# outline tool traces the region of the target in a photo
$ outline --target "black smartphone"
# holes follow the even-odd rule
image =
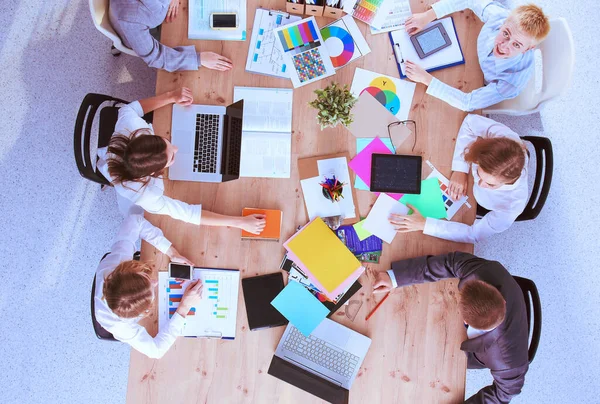
[[[170,262],[169,265],[169,278],[177,278],[182,279],[191,280],[193,275],[193,267],[190,265]]]

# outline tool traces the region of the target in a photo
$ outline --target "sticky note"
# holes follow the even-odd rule
[[[365,219],[353,225],[354,228],[360,241],[362,241],[371,236],[373,234],[363,228],[364,223],[366,219]]]
[[[447,215],[438,180],[436,177],[421,181],[421,194],[405,194],[399,201],[405,205],[409,204],[415,207],[425,218],[429,217],[438,219],[445,218]]]
[[[303,286],[300,283],[292,281],[279,293],[271,303],[281,314],[285,317],[304,335],[308,337],[311,333],[326,317],[330,311],[312,294]]]

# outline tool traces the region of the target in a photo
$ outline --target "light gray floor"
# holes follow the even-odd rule
[[[113,191],[101,192],[97,186],[80,178],[73,161],[72,132],[78,106],[86,92],[99,92],[133,100],[153,94],[156,75],[138,59],[124,55],[118,59],[108,55],[109,42],[92,26],[86,1],[35,1],[2,3],[0,17],[0,113],[0,190],[1,231],[0,256],[5,264],[0,276],[0,403],[124,403],[130,350],[124,345],[96,341],[89,321],[89,289],[96,263],[109,246],[119,218]],[[576,72],[570,92],[537,115],[518,119],[502,117],[502,121],[520,133],[543,135],[553,139],[556,166],[551,193],[543,213],[533,222],[517,223],[509,231],[475,247],[478,255],[501,261],[514,273],[534,279],[540,291],[544,313],[544,326],[540,348],[527,376],[526,387],[514,403],[597,403],[600,355],[599,327],[600,283],[596,278],[599,247],[597,225],[600,219],[600,192],[595,184],[600,151],[597,128],[599,83],[596,21],[600,18],[598,2],[539,0],[549,15],[567,17],[578,46]],[[468,371],[467,392],[468,396],[491,380],[487,371]]]

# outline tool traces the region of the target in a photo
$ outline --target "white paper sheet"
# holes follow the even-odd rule
[[[397,232],[389,221],[389,218],[392,213],[399,214],[408,214],[409,210],[405,205],[397,201],[386,194],[382,193],[379,196],[364,222],[363,227],[366,230],[380,238],[387,243],[391,244]]]
[[[317,166],[321,181],[323,181],[324,177],[331,178],[333,174],[340,181],[344,183],[342,195],[344,196],[336,203],[340,205],[340,210],[342,211],[345,218],[352,218],[356,217],[355,208],[354,204],[347,159],[344,157],[340,157],[324,160],[317,160]]]
[[[234,102],[244,99],[243,131],[272,132],[291,133],[292,127],[292,116],[293,90],[280,88],[242,87],[235,86],[234,89]]]
[[[188,16],[188,38],[193,39],[216,40],[229,40],[246,41],[247,0],[190,0],[188,4],[189,9]],[[210,15],[214,13],[236,13],[238,16],[238,25],[237,29],[219,30],[210,28]]]
[[[390,4],[391,8],[388,13],[380,29],[377,29],[371,26],[370,28],[371,34],[378,34],[387,32],[395,30],[403,26],[407,18],[411,16],[412,14],[409,0],[387,0]]]
[[[306,207],[308,212],[309,220],[311,220],[317,217],[327,217],[331,216],[344,215],[345,218],[352,218],[356,217],[353,203],[349,204],[343,199],[339,202],[332,202],[323,196],[321,183],[324,179],[319,176],[300,180]],[[348,199],[352,202],[351,189],[346,190],[344,186],[344,196],[349,197],[345,194],[348,192],[350,196]]]
[[[320,29],[321,34],[324,39],[334,67],[337,70],[345,66],[353,61],[362,57],[371,52],[371,50],[353,18],[349,15],[347,15],[327,25]],[[352,52],[351,56],[347,57],[347,53]]]

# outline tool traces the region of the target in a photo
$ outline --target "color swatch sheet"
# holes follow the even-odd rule
[[[410,110],[416,86],[417,84],[359,68],[356,68],[352,83],[351,90],[354,96],[358,97],[362,92],[367,91],[380,103],[385,107],[401,121],[407,120]]]
[[[246,71],[285,78],[289,78],[289,67],[285,61],[282,45],[274,31],[275,29],[293,22],[299,21],[301,17],[271,10],[257,9],[252,29],[252,34],[246,64]]]
[[[410,204],[415,207],[423,216],[427,218],[429,217],[439,219],[446,218],[446,211],[442,196],[442,192],[437,178],[431,178],[421,181],[421,194],[405,194],[399,201],[406,205]]]
[[[409,210],[406,206],[392,198],[386,194],[382,193],[379,196],[368,215],[363,225],[364,229],[380,238],[389,244],[391,244],[396,234],[394,227],[389,221],[390,215],[393,214],[408,214]]]
[[[287,241],[284,246],[288,252],[288,257],[297,264],[313,283],[331,299],[335,298],[352,284],[364,270],[360,263],[352,253],[338,238],[329,227],[325,224],[321,218],[316,218],[310,222]]]
[[[329,310],[314,296],[304,287],[297,282],[288,282],[288,284],[275,298],[271,303],[281,314],[285,317],[304,335],[308,337],[311,333],[325,318],[329,314]]]
[[[206,269],[195,268],[193,273],[194,279],[200,279],[203,283],[202,299],[199,305],[191,309],[187,316],[183,336],[226,338],[231,339],[235,337],[236,329],[238,298],[240,278],[240,272],[236,270]],[[168,277],[168,272],[159,272],[159,329],[163,328],[175,313],[190,282],[186,280],[182,282]]]
[[[286,63],[290,68],[290,77],[295,88],[317,81],[335,74],[335,70],[326,47],[320,33],[314,17],[310,17],[275,29],[275,32],[282,46]]]
[[[382,24],[380,29],[377,29],[371,26],[370,28],[371,34],[376,34],[383,33],[398,29],[404,26],[406,19],[412,15],[409,0],[387,0],[389,3],[389,7],[385,19]]]
[[[372,160],[372,154],[393,154],[380,138],[373,138],[367,146],[363,149],[350,161],[349,166],[364,183],[368,187],[370,187]],[[393,193],[388,193],[388,195],[397,200],[401,198],[403,194]]]
[[[242,145],[241,150],[240,177],[281,178],[289,178],[291,167],[291,137],[293,93],[292,89],[278,88],[240,87],[235,86],[234,91],[234,102],[244,99]]]
[[[246,41],[247,0],[189,0],[188,27],[188,39],[218,40],[229,40]],[[238,18],[238,27],[234,29],[220,30],[215,30],[210,27],[210,15],[214,13],[236,13]]]
[[[450,221],[453,217],[464,204],[469,208],[472,206],[468,203],[468,196],[466,195],[457,200],[452,199],[450,195],[448,190],[449,184],[449,180],[441,173],[437,170],[429,160],[425,161],[432,170],[427,179],[433,178],[437,178],[442,193],[442,197],[446,211],[446,219]]]
[[[357,154],[361,152],[365,147],[370,144],[373,138],[356,138],[356,150]],[[361,190],[370,191],[370,187],[358,176],[356,176],[355,181],[354,188]],[[391,153],[395,153],[391,139],[387,138],[380,138],[380,139],[390,151]]]
[[[376,29],[380,29],[385,21],[391,7],[391,0],[357,0],[353,1],[345,1],[343,4],[343,9],[346,13],[359,20],[368,24]]]
[[[320,31],[328,51],[333,65],[336,70],[361,57],[371,52],[371,50],[359,29],[354,20],[349,14],[343,17],[320,29]]]
[[[348,167],[348,163],[346,157],[337,157],[337,158],[318,160],[317,163],[319,176],[305,179],[300,181],[309,218],[311,220],[317,217],[328,217],[332,216],[343,215],[345,219],[351,219],[356,217],[356,209],[353,198]],[[333,178],[334,175],[338,181],[344,184],[342,194],[343,198],[336,202],[326,199],[323,195],[321,183],[327,178]]]

